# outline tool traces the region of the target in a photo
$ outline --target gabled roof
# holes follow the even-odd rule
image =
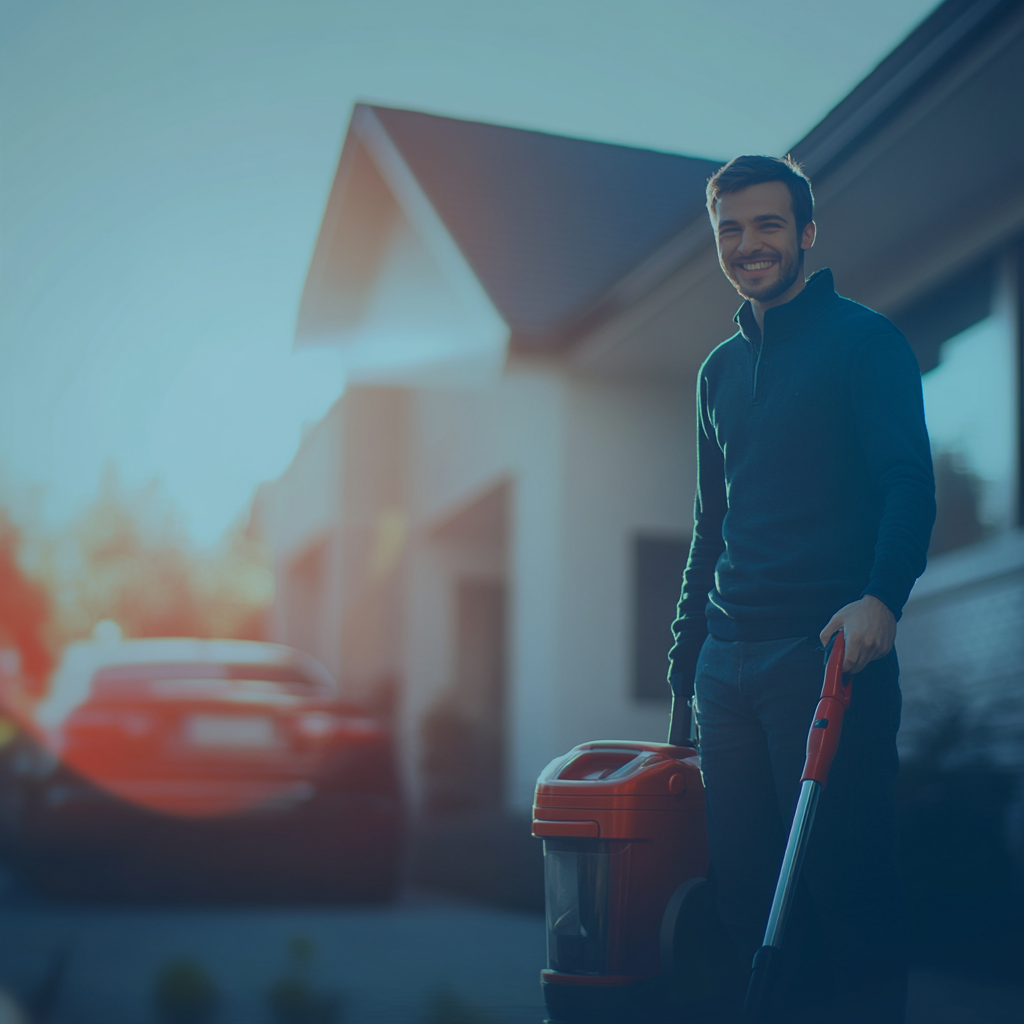
[[[547,347],[597,305],[608,289],[704,211],[704,184],[720,162],[376,106],[372,108],[512,332],[512,344],[521,347]]]
[[[512,347],[545,351],[564,346],[617,282],[673,238],[682,228],[704,214],[704,187],[719,162],[403,110],[358,104],[353,114],[349,138],[370,120],[381,127],[509,329]],[[328,299],[310,293],[339,285],[322,267],[307,279],[299,325],[300,340],[307,332],[303,325],[315,323],[322,333]],[[325,230],[345,232],[345,224],[328,225],[326,218],[313,267],[317,266]],[[346,187],[348,179],[340,173],[334,189]]]

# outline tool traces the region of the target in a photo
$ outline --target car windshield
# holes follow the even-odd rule
[[[96,695],[140,687],[195,682],[198,686],[209,681],[234,680],[275,684],[292,692],[309,693],[324,690],[324,685],[292,665],[264,663],[162,662],[105,666],[95,673],[92,680],[92,690]]]

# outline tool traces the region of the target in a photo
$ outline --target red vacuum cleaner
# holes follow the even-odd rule
[[[587,742],[551,762],[539,776],[534,801],[533,834],[544,840],[548,963],[540,976],[549,1024],[618,1024],[665,1019],[696,1021],[718,1019],[717,1008],[724,993],[736,986],[739,973],[731,943],[717,917],[706,842],[703,785],[694,747],[626,741]],[[841,671],[845,643],[839,632],[829,653],[822,696],[811,727],[799,801],[763,946],[755,957],[744,1013],[749,1022],[761,1019],[818,799],[837,747],[843,714],[850,701],[850,681]]]
[[[655,1020],[672,1003],[676,978],[699,972],[698,957],[684,955],[696,945],[713,903],[706,884],[708,860],[704,821],[704,793],[695,749],[659,743],[603,741],[582,744],[547,766],[537,783],[532,834],[544,839],[548,965],[540,976],[550,1023],[566,1024]],[[693,990],[699,998],[708,981],[698,977]]]

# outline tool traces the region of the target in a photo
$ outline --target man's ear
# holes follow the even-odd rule
[[[814,221],[810,221],[804,227],[801,238],[800,247],[803,250],[808,250],[813,246],[816,239],[816,225]]]

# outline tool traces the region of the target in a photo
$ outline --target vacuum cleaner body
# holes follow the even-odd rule
[[[676,999],[680,948],[701,929],[699,916],[714,904],[707,891],[708,855],[704,815],[704,791],[695,749],[666,744],[625,741],[597,741],[582,744],[548,764],[537,782],[532,833],[544,840],[548,965],[540,977],[550,1022],[621,1020]]]

